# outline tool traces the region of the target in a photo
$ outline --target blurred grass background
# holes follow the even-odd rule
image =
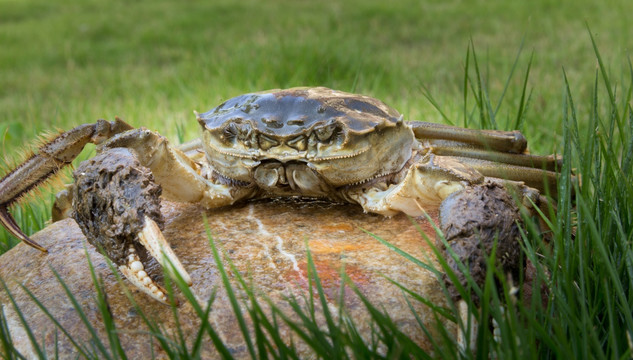
[[[319,85],[376,96],[401,111],[407,119],[446,121],[423,95],[426,89],[453,124],[463,125],[464,68],[466,53],[472,41],[492,103],[502,96],[507,80],[515,67],[507,87],[506,101],[496,117],[499,128],[509,128],[515,121],[524,78],[532,55],[528,88],[531,97],[522,130],[526,133],[533,153],[560,152],[562,80],[563,67],[576,96],[590,96],[596,65],[587,27],[591,29],[614,80],[625,80],[629,65],[627,59],[633,37],[629,22],[633,1],[602,2],[586,0],[568,1],[409,1],[358,0],[321,2],[280,0],[264,1],[84,1],[0,0],[0,142],[4,163],[12,163],[26,145],[45,130],[68,129],[76,125],[118,115],[135,126],[145,126],[156,130],[176,142],[193,139],[199,131],[191,110],[205,111],[240,93],[276,88]],[[43,225],[52,197],[45,194],[41,211],[14,209],[28,230],[34,231]],[[474,100],[469,100],[467,112],[475,108]]]
[[[484,304],[481,314],[491,314],[500,325],[501,341],[495,343],[488,327],[482,325],[476,353],[435,353],[447,358],[487,358],[491,348],[494,358],[629,358],[633,352],[633,318],[630,311],[633,295],[632,207],[633,129],[633,68],[631,64],[633,1],[545,1],[409,1],[359,0],[322,2],[280,0],[258,1],[82,1],[0,0],[0,143],[3,163],[10,163],[44,130],[61,129],[118,115],[134,125],[157,130],[177,143],[193,139],[199,131],[191,110],[205,111],[240,93],[276,88],[319,85],[376,96],[401,111],[405,118],[486,127],[480,120],[493,114],[498,128],[507,129],[518,123],[534,153],[566,152],[565,171],[574,166],[584,185],[575,191],[577,208],[572,210],[569,178],[563,178],[557,216],[552,226],[552,243],[545,245],[539,231],[529,231],[521,243],[527,257],[547,271],[537,276],[549,289],[549,302],[545,308],[537,300],[504,314],[492,285],[485,290],[496,305]],[[17,221],[28,234],[40,229],[49,218],[52,193],[45,190],[39,198],[12,209]],[[0,254],[15,242],[0,230]],[[599,48],[603,66],[599,68],[591,37]],[[509,285],[504,282],[503,300],[511,302]],[[95,151],[90,146],[77,160],[84,159]],[[10,340],[0,330],[0,343]],[[527,101],[522,100],[525,78]]]

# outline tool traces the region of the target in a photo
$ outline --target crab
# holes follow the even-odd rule
[[[152,257],[167,270],[177,273],[190,285],[190,277],[162,235],[159,196],[175,201],[201,204],[208,208],[222,207],[250,199],[299,196],[354,203],[367,212],[390,216],[402,212],[414,217],[424,215],[427,208],[438,207],[451,195],[488,181],[511,187],[528,208],[538,203],[544,190],[554,193],[560,159],[553,155],[541,156],[528,154],[526,138],[519,131],[474,130],[420,121],[405,121],[398,112],[380,101],[371,97],[317,87],[267,91],[242,95],[231,99],[205,113],[195,113],[202,132],[201,139],[176,147],[163,136],[146,128],[134,128],[118,118],[113,121],[98,120],[95,124],[85,124],[63,133],[39,148],[38,152],[0,180],[0,222],[12,234],[30,246],[46,251],[22,232],[8,211],[9,207],[25,194],[74,159],[89,142],[97,145],[98,158],[88,160],[74,172],[75,185],[60,194],[54,213],[56,217],[73,215],[92,244],[101,248],[130,282],[156,300],[166,303],[168,299],[165,291],[146,269]],[[104,170],[96,178],[85,166]],[[100,201],[102,196],[110,196],[110,200]]]

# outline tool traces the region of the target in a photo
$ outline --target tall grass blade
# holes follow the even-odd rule
[[[3,307],[0,307],[0,334],[1,354],[3,359],[26,359],[14,346],[13,340],[12,340],[8,323]],[[8,290],[5,283],[3,279],[0,279],[7,294],[10,298],[12,302],[14,302],[12,296]]]
[[[252,358],[256,358],[256,352],[252,343],[250,334],[241,309],[225,268],[221,266],[222,260],[220,257],[219,252],[212,237],[206,216],[202,216],[207,233],[207,236],[210,244],[215,262],[218,266],[218,270],[221,276],[224,287],[239,325],[241,331],[246,345],[250,355]]]
[[[117,330],[107,300],[107,295],[103,289],[103,284],[102,280],[97,278],[94,268],[87,249],[85,249],[85,254],[88,261],[88,265],[96,294],[96,301],[106,333],[108,337],[111,352],[115,358],[128,359],[121,345]]]
[[[15,313],[18,315],[20,322],[30,341],[33,349],[39,358],[41,359],[45,358],[44,349],[41,348],[36,339],[25,317],[8,288],[6,284],[3,279],[0,279],[0,283],[1,283],[4,290],[13,306]],[[22,357],[16,351],[15,355]]]
[[[470,54],[470,46],[468,46],[466,56],[464,68],[463,88],[462,93],[463,91],[463,127],[467,128],[469,127],[468,97],[469,72]]]
[[[616,103],[616,99],[613,88],[612,88],[607,71],[605,67],[596,42],[588,23],[586,23],[587,30],[589,34],[596,58],[598,62],[599,68],[609,97],[610,103],[612,106],[613,115],[616,120],[620,118],[617,108]]]
[[[522,129],[525,117],[525,114],[528,108],[531,97],[532,91],[526,96],[527,85],[534,55],[534,53],[532,53],[529,60],[524,78],[523,83],[520,100],[519,103],[519,107],[513,128],[514,129]]]
[[[480,116],[480,125],[482,129],[496,129],[498,128],[488,93],[487,87],[482,76],[478,62],[473,40],[471,38],[471,45],[473,56],[474,67],[476,76],[477,96],[477,104]]]
[[[108,351],[106,347],[101,340],[101,337],[88,318],[86,314],[66,283],[63,280],[59,274],[55,269],[51,268],[51,270],[56,278],[58,282],[62,287],[67,296],[80,319],[83,323],[91,336],[91,340],[90,344],[100,353],[99,357],[106,359],[112,359],[111,355]]]
[[[509,74],[504,85],[502,92],[497,102],[497,104],[493,111],[494,117],[496,117],[500,108],[502,104],[515,71],[521,55],[525,42],[525,35],[520,44]]]
[[[21,284],[21,287],[28,295],[31,299],[49,319],[53,322],[57,329],[59,329],[71,343],[81,356],[85,358],[92,358],[94,357],[86,346],[79,343],[75,341],[74,337],[65,329],[53,315],[43,304],[28,288]]]
[[[454,125],[454,123],[446,114],[442,109],[438,102],[436,101],[429,90],[425,85],[421,85],[422,93],[422,94],[440,114],[445,122],[451,125]]]
[[[341,339],[339,331],[340,329],[335,322],[332,314],[329,308],[329,304],[326,298],[325,293],[310,251],[306,243],[306,253],[309,277],[314,280],[314,282],[322,309],[321,310],[326,321],[330,340],[328,342],[331,349],[331,356],[335,358],[341,357],[344,353],[340,341]]]

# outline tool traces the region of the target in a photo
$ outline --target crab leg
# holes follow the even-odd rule
[[[485,176],[515,181],[521,181],[529,186],[542,191],[547,188],[554,197],[555,195],[558,172],[562,167],[562,158],[554,155],[543,156],[526,154],[527,142],[521,133],[517,131],[477,130],[467,129],[446,125],[414,121],[409,123],[419,141],[435,155],[451,157],[473,168]]]
[[[527,148],[527,141],[523,135],[518,131],[479,130],[468,129],[464,128],[441,124],[418,121],[409,121],[408,123],[412,128],[417,139],[435,139],[450,140],[470,144],[482,148],[497,151],[522,154]]]
[[[144,128],[139,129],[116,135],[101,145],[102,149],[123,147],[133,150],[140,163],[150,169],[157,183],[163,187],[163,196],[169,200],[181,202],[198,203],[208,208],[214,208],[233,204],[237,201],[253,196],[254,188],[248,187],[234,187],[227,185],[213,183],[204,178],[200,173],[200,166],[194,161],[201,146],[199,140],[184,144],[179,148],[172,146],[167,139],[157,133]]]
[[[460,146],[454,146],[438,145],[432,144],[432,150],[434,154],[445,156],[465,157],[469,158],[492,161],[493,162],[532,168],[550,171],[556,171],[562,169],[562,158],[557,156],[551,155],[544,156],[528,154],[517,154],[502,152],[490,151],[476,148]]]
[[[31,240],[22,232],[7,209],[19,199],[39,184],[52,176],[64,166],[71,163],[88,143],[99,143],[115,134],[133,128],[118,118],[112,122],[100,120],[93,124],[87,124],[81,125],[59,135],[39,148],[37,153],[29,158],[15,169],[4,176],[0,182],[0,223],[14,236],[29,245],[39,250],[46,252],[45,248]]]
[[[557,184],[557,180],[560,174],[556,172],[531,167],[502,164],[496,162],[465,157],[456,157],[454,158],[464,164],[468,165],[485,176],[507,180],[523,182],[528,186],[543,191],[548,190],[552,196],[556,197]]]

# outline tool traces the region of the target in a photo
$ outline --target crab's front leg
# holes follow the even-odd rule
[[[402,212],[412,216],[420,216],[424,214],[426,207],[438,207],[441,202],[452,193],[463,190],[465,187],[482,182],[484,178],[479,172],[449,157],[436,156],[430,152],[418,159],[407,171],[403,179],[385,189],[377,187],[357,187],[346,191],[343,196],[360,204],[365,211],[390,216]]]
[[[200,167],[183,152],[170,146],[167,140],[158,134],[143,128],[135,129],[119,119],[112,122],[101,120],[94,124],[85,124],[63,133],[40,147],[38,152],[0,180],[0,223],[19,239],[40,250],[47,251],[22,232],[8,211],[9,207],[21,197],[74,159],[88,143],[97,144],[100,155],[81,166],[74,174],[77,184],[67,190],[69,194],[58,200],[55,217],[63,217],[72,212],[90,242],[104,251],[118,265],[120,270],[132,283],[158,300],[165,302],[165,293],[151,277],[152,257],[160,264],[179,273],[185,281],[190,282],[188,275],[161,234],[162,218],[159,211],[160,188],[167,198],[178,201],[201,203],[208,207],[216,207],[230,204],[252,194],[253,188],[236,188],[206,180],[200,173]],[[73,210],[69,213],[68,206],[72,202]]]
[[[116,134],[133,128],[118,118],[114,121],[110,122],[103,120],[99,120],[95,123],[81,125],[59,135],[39,148],[36,154],[31,156],[16,168],[4,176],[0,181],[0,224],[6,228],[11,234],[25,243],[39,250],[46,252],[45,248],[36,243],[23,233],[9,212],[9,207],[31,190],[60,170],[64,166],[70,164],[79,154],[88,143],[98,144]]]

